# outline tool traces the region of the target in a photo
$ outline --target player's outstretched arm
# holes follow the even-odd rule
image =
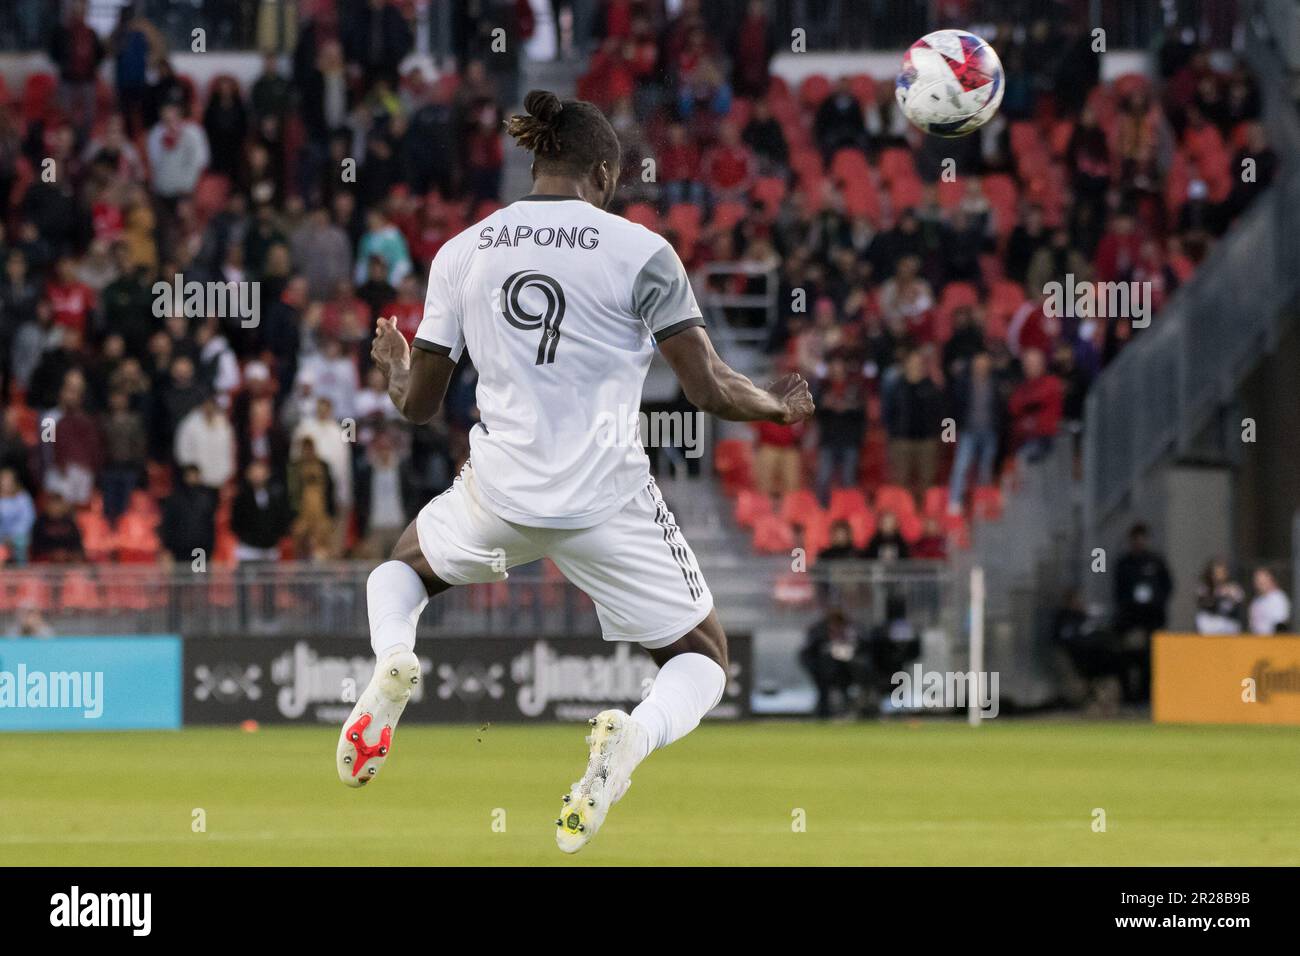
[[[440,408],[456,365],[449,357],[422,349],[412,351],[401,332],[397,329],[395,319],[379,317],[371,352],[372,359],[387,377],[389,395],[403,417],[415,424],[424,424],[433,418]]]
[[[688,400],[699,409],[729,421],[771,421],[782,424],[791,424],[809,418],[815,410],[807,381],[797,373],[787,374],[764,389],[757,386],[748,378],[728,366],[717,354],[703,328],[693,327],[673,335],[659,343],[659,348],[679,379]]]

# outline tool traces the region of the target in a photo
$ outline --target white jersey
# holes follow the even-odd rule
[[[644,382],[656,341],[704,322],[682,265],[671,246],[658,234],[579,199],[559,196],[529,196],[498,211],[448,241],[432,262],[424,315],[413,345],[458,359],[466,347],[478,373],[477,398],[480,421],[469,434],[474,474],[485,505],[505,520],[534,528],[587,528],[613,515],[648,483],[649,464],[635,427]]]

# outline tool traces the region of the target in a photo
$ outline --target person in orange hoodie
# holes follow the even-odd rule
[[[1036,348],[1026,349],[1022,356],[1024,379],[1013,391],[1008,403],[1008,410],[1012,418],[1013,438],[1019,453],[1027,463],[1038,461],[1050,451],[1061,420],[1064,398],[1064,386],[1060,379],[1047,371],[1044,353]]]

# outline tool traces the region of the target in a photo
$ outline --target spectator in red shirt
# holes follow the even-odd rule
[[[774,497],[778,496],[785,492],[797,490],[801,484],[801,463],[799,447],[805,424],[781,425],[769,422],[760,422],[755,425],[757,440],[754,465],[755,486],[759,491]]]
[[[91,288],[78,280],[75,274],[76,260],[70,257],[61,257],[56,264],[55,275],[47,285],[46,296],[52,305],[55,325],[72,329],[85,334],[88,317],[95,304],[95,294]]]
[[[398,285],[397,298],[381,307],[379,315],[385,317],[394,317],[397,321],[397,327],[409,341],[413,339],[423,317],[424,305],[420,281],[412,274],[408,274]]]
[[[88,503],[94,489],[95,479],[102,465],[102,442],[99,423],[83,409],[87,383],[81,371],[73,370],[66,375],[59,396],[59,404],[53,417],[55,421],[53,440],[48,442],[51,467],[46,471],[45,488],[59,491],[71,505],[79,506]]]
[[[712,193],[715,201],[742,201],[748,192],[757,173],[757,163],[753,153],[741,140],[739,132],[734,123],[726,122],[719,127],[719,143],[705,155],[702,165],[702,174]]]
[[[938,522],[933,516],[924,518],[922,536],[910,547],[910,557],[918,559],[942,560],[947,556],[947,543]]]
[[[761,97],[766,93],[770,77],[768,68],[774,52],[771,21],[767,17],[765,0],[751,0],[735,35],[732,52],[733,66],[733,86],[738,96],[746,97]]]
[[[1050,450],[1062,416],[1065,389],[1060,379],[1047,371],[1044,353],[1037,349],[1027,349],[1021,358],[1025,379],[1013,390],[1008,405],[1008,410],[1012,418],[1013,436],[1025,461],[1034,462],[1044,457]]]
[[[1142,240],[1136,228],[1136,221],[1130,213],[1120,211],[1115,214],[1098,244],[1094,254],[1094,277],[1098,282],[1115,281],[1127,281],[1130,273],[1139,258]]]
[[[698,147],[689,140],[686,127],[678,122],[668,127],[666,143],[659,152],[656,171],[663,186],[664,199],[667,205],[688,202],[703,206],[707,200],[707,192],[700,178],[700,153]]]

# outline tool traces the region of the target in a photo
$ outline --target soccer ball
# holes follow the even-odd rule
[[[996,113],[1004,93],[1004,71],[997,54],[983,39],[964,31],[951,29],[933,32],[916,41],[904,55],[895,85],[896,99],[904,115],[923,132],[949,138],[963,136],[983,126]]]

